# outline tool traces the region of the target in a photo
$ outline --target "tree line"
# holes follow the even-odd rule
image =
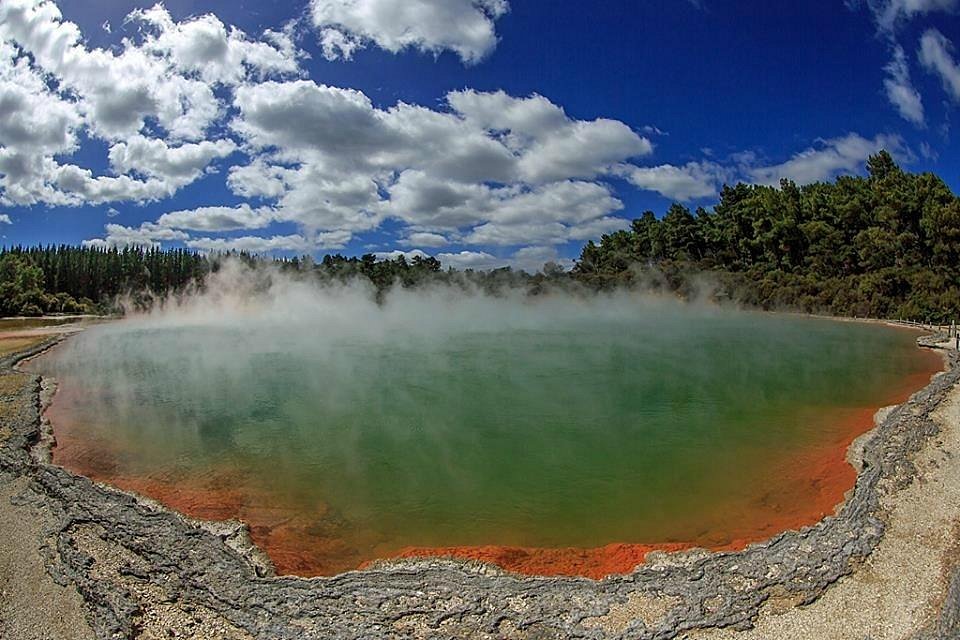
[[[0,314],[33,316],[45,313],[108,313],[114,310],[117,300],[124,296],[142,297],[147,292],[162,295],[183,289],[202,280],[210,270],[210,262],[206,257],[184,249],[106,248],[61,245],[41,247],[11,247],[0,250]]]
[[[534,294],[568,277],[558,266],[545,268],[546,274],[531,274],[506,268],[483,271],[443,269],[437,258],[417,255],[408,260],[403,254],[391,259],[378,259],[373,253],[351,258],[340,254],[326,255],[318,262],[309,256],[287,258],[266,258],[243,252],[203,254],[186,250],[136,247],[116,248],[59,245],[40,247],[17,246],[0,249],[0,316],[34,316],[53,313],[85,313],[102,314],[121,313],[127,308],[146,309],[157,301],[173,295],[204,289],[209,274],[219,271],[226,260],[239,260],[254,269],[272,268],[293,277],[324,283],[351,283],[359,280],[367,283],[380,301],[393,286],[413,287],[439,283],[479,289],[491,294],[522,288]]]
[[[38,315],[42,313],[109,313],[121,310],[117,301],[148,308],[156,299],[203,287],[209,273],[218,271],[226,259],[238,259],[256,268],[270,265],[285,273],[322,282],[367,282],[380,300],[393,286],[414,287],[440,283],[496,294],[520,288],[533,296],[557,289],[572,291],[636,288],[659,290],[688,298],[703,295],[752,307],[855,316],[945,321],[960,317],[960,201],[940,178],[930,173],[914,174],[903,171],[884,150],[867,160],[867,177],[849,176],[799,187],[787,179],[777,187],[741,184],[723,187],[718,204],[710,210],[673,204],[661,219],[648,210],[627,229],[604,235],[598,243],[588,242],[569,273],[550,262],[536,275],[505,268],[484,271],[445,269],[434,257],[379,259],[372,253],[353,258],[338,254],[323,257],[263,258],[244,253],[202,254],[182,249],[77,247],[73,246],[15,247],[0,249],[0,315]]]
[[[945,321],[960,317],[960,201],[940,178],[931,173],[914,174],[903,171],[885,150],[867,159],[867,177],[843,176],[832,182],[819,182],[801,187],[782,179],[778,187],[740,184],[722,189],[718,204],[710,211],[700,208],[693,213],[681,204],[673,204],[661,219],[647,211],[627,229],[603,236],[599,243],[589,242],[583,249],[571,276],[598,289],[628,286],[655,287],[689,297],[703,291],[753,307],[853,316]]]

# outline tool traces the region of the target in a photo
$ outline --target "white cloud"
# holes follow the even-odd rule
[[[637,135],[621,122],[599,118],[591,122],[577,122],[556,134],[534,142],[520,160],[520,170],[526,179],[532,182],[544,182],[569,178],[590,178],[609,171],[611,166],[623,159],[646,155],[652,152],[652,147],[647,140]]]
[[[486,252],[478,251],[469,251],[465,250],[457,253],[440,253],[435,256],[441,263],[445,267],[452,267],[456,269],[466,269],[483,270],[501,267],[507,265],[507,261],[496,257]]]
[[[465,121],[495,136],[518,156],[518,169],[522,178],[530,182],[545,182],[570,178],[590,178],[609,171],[612,166],[627,159],[649,155],[654,148],[649,140],[637,134],[622,122],[602,118],[591,121],[574,120],[569,118],[561,108],[538,94],[523,99],[512,97],[501,91],[487,93],[466,90],[451,92],[447,97],[449,104]]]
[[[919,56],[921,62],[927,70],[939,76],[946,92],[956,101],[960,101],[960,65],[953,57],[954,48],[952,42],[936,29],[930,29],[922,35]]]
[[[241,114],[231,125],[261,157],[247,166],[231,168],[228,183],[236,195],[276,199],[277,219],[293,221],[309,229],[348,229],[354,232],[375,228],[387,217],[409,223],[416,231],[439,234],[491,224],[484,232],[502,238],[518,235],[502,229],[519,221],[549,223],[549,242],[560,242],[582,233],[580,227],[623,207],[607,186],[588,180],[616,172],[632,157],[651,153],[652,145],[621,122],[610,120],[579,121],[569,118],[562,109],[541,96],[514,98],[500,92],[485,94],[472,91],[453,92],[447,96],[451,111],[439,111],[401,103],[389,109],[377,109],[364,93],[302,81],[280,83],[270,82],[238,88],[236,101]]]
[[[358,163],[363,155],[388,152],[402,142],[399,132],[390,129],[384,121],[385,113],[374,109],[368,97],[360,91],[317,84],[311,81],[300,80],[286,83],[269,82],[242,86],[237,91],[235,101],[242,115],[232,125],[249,143],[258,148],[274,147],[281,150],[285,158],[295,158],[307,154],[321,155],[331,162],[346,154],[346,164]]]
[[[319,32],[320,43],[324,58],[330,61],[334,61],[338,59],[351,60],[355,51],[364,48],[364,44],[361,39],[356,38],[335,28],[322,28]]]
[[[871,12],[879,34],[889,43],[892,59],[884,68],[885,76],[883,82],[885,92],[889,101],[904,119],[920,127],[925,126],[924,109],[921,96],[911,82],[907,60],[902,47],[898,41],[898,33],[903,25],[918,16],[930,13],[942,12],[953,13],[960,7],[960,0],[846,0],[847,6],[853,10],[865,5]]]
[[[190,183],[203,174],[212,160],[229,156],[237,147],[233,141],[225,139],[213,141],[205,140],[198,143],[184,143],[173,148],[161,139],[150,139],[137,135],[110,147],[109,160],[112,169],[120,173],[134,172],[163,180],[176,188]]]
[[[57,197],[60,204],[77,205],[84,203],[97,204],[129,200],[141,202],[157,200],[172,196],[177,187],[160,179],[139,180],[128,175],[112,176],[94,176],[91,170],[72,165],[50,166],[46,172],[55,191],[43,199],[53,203]]]
[[[205,173],[210,162],[231,153],[237,147],[231,140],[204,140],[207,128],[222,114],[223,106],[213,91],[216,84],[296,71],[297,52],[288,34],[267,31],[263,42],[252,42],[238,29],[227,29],[211,15],[176,24],[161,4],[147,11],[135,11],[130,18],[144,26],[136,39],[126,39],[113,50],[87,48],[77,25],[63,20],[58,6],[49,0],[3,0],[0,11],[0,202],[29,205],[40,203],[71,206],[116,201],[147,201],[168,197]],[[88,168],[63,163],[57,158],[75,152],[79,132],[111,142],[110,161],[114,175],[97,176]]]
[[[522,248],[515,252],[511,259],[511,266],[515,269],[523,270],[529,273],[535,273],[541,271],[546,263],[551,262],[556,264],[568,271],[573,265],[573,260],[560,257],[555,247],[549,247],[531,246]]]
[[[51,182],[50,172],[57,166],[53,159],[53,155],[72,153],[77,147],[77,131],[82,125],[82,117],[76,105],[62,98],[49,89],[42,75],[30,65],[29,59],[19,53],[11,44],[0,41],[0,202],[11,204],[31,204],[47,201],[62,203],[69,197],[57,193]]]
[[[341,172],[374,174],[413,167],[429,169],[434,173],[457,180],[492,180],[507,181],[516,178],[516,159],[512,152],[482,129],[470,125],[454,115],[402,103],[385,110],[374,108],[369,98],[360,91],[316,84],[310,81],[266,83],[239,88],[235,101],[242,115],[233,122],[233,128],[256,149],[274,149],[279,160],[315,164],[326,174]]]
[[[254,236],[247,236],[231,238],[211,238],[207,237],[191,239],[185,242],[188,247],[205,251],[240,251],[252,253],[267,253],[277,251],[287,251],[308,254],[319,249],[340,249],[350,240],[350,234],[341,232],[319,233],[310,239],[299,234],[266,237]]]
[[[530,188],[515,186],[497,188],[478,184],[455,184],[432,178],[421,172],[409,171],[402,174],[390,190],[390,200],[386,207],[387,213],[422,230],[442,231],[474,227],[464,240],[472,244],[520,244],[537,238],[540,242],[557,243],[570,239],[576,230],[623,208],[622,204],[606,186],[597,183],[578,181],[562,181]]]
[[[560,244],[573,240],[582,240],[597,238],[606,233],[629,227],[630,221],[615,217],[603,217],[582,225],[572,226],[562,224],[558,222],[549,223],[527,222],[511,224],[487,223],[477,226],[462,239],[465,244],[515,246],[527,244]]]
[[[555,262],[567,270],[572,266],[573,260],[560,257],[555,248],[551,247],[531,246],[519,249],[511,255],[506,257],[497,257],[487,252],[466,250],[454,253],[440,253],[435,256],[445,268],[450,267],[457,269],[489,270],[504,267],[535,273],[541,270],[546,262]]]
[[[292,74],[298,71],[297,58],[299,54],[288,34],[270,31],[266,35],[270,42],[250,41],[242,31],[235,28],[228,29],[215,15],[207,14],[177,24],[161,3],[145,10],[136,9],[127,17],[128,21],[141,23],[157,32],[147,35],[142,48],[166,59],[171,66],[183,72],[198,74],[204,81],[235,85],[250,76],[260,78],[273,74]]]
[[[395,260],[402,255],[408,262],[413,260],[414,257],[427,258],[431,256],[419,249],[414,249],[407,251],[395,250],[387,252],[375,252],[374,254],[378,260]]]
[[[4,148],[43,155],[68,152],[77,148],[76,131],[82,123],[82,119],[75,105],[61,98],[48,89],[46,81],[30,65],[26,56],[19,56],[11,44],[0,42],[0,143]]]
[[[5,224],[9,225],[12,224],[12,221],[9,215],[10,214],[0,214],[0,224]]]
[[[291,235],[265,237],[253,236],[246,236],[234,238],[213,238],[205,237],[188,240],[185,244],[191,248],[206,251],[222,252],[235,251],[253,253],[266,253],[276,251],[292,251],[302,253],[310,253],[316,248],[314,244],[302,236],[297,234]]]
[[[408,234],[404,240],[409,245],[424,246],[434,248],[444,246],[450,243],[444,235],[428,232],[413,232]]]
[[[262,202],[173,211],[135,228],[109,224],[104,237],[90,242],[108,247],[190,241],[203,248],[286,248],[341,246],[355,234],[377,228],[388,218],[409,225],[400,233],[409,246],[440,247],[454,241],[552,245],[583,237],[624,223],[610,215],[624,206],[602,179],[617,174],[634,158],[652,154],[651,142],[622,122],[609,119],[575,119],[544,96],[512,97],[503,92],[455,91],[437,109],[402,103],[380,109],[363,92],[300,80],[299,58],[291,27],[253,39],[208,13],[177,22],[161,4],[133,11],[126,20],[137,32],[109,49],[89,47],[76,24],[66,21],[52,0],[4,0],[0,7],[0,197],[2,204],[73,205],[159,201],[218,169],[217,162],[241,149],[250,159],[248,165],[230,167],[225,183],[236,195]],[[342,54],[370,42],[394,51],[409,47],[435,52],[453,50],[469,63],[488,53],[496,42],[492,23],[509,8],[503,0],[415,0],[401,4],[376,0],[313,2],[311,12],[328,34],[327,44]],[[66,160],[86,137],[106,142],[108,169],[105,175]],[[298,233],[258,243],[250,238],[197,237],[192,234],[261,229],[283,222],[296,224]],[[373,22],[365,22],[364,7],[376,9]]]
[[[233,194],[250,202],[170,211],[137,227],[108,224],[103,237],[87,241],[96,246],[149,246],[172,241],[203,250],[289,251],[304,252],[344,247],[356,235],[397,222],[400,247],[413,251],[450,246],[478,250],[443,253],[449,263],[527,266],[558,258],[557,245],[593,238],[628,225],[618,214],[624,207],[609,181],[613,177],[672,199],[689,200],[714,196],[720,183],[742,176],[757,182],[774,182],[782,175],[804,183],[859,169],[866,156],[881,147],[903,152],[903,141],[894,135],[866,139],[855,134],[819,142],[780,165],[763,167],[748,157],[730,158],[731,168],[712,160],[639,166],[655,149],[646,135],[666,135],[654,127],[637,130],[623,122],[588,114],[575,117],[544,96],[462,90],[450,92],[437,106],[377,105],[362,91],[313,83],[301,73],[292,27],[253,38],[208,13],[177,22],[162,5],[133,12],[128,19],[137,32],[109,49],[92,48],[51,0],[0,0],[0,205],[66,205],[159,201],[201,178],[219,173],[224,158],[244,157],[245,164],[229,167],[222,178]],[[358,48],[375,44],[389,50],[453,51],[473,63],[495,46],[494,22],[508,9],[504,0],[312,0],[310,8],[327,54],[348,57]],[[888,95],[907,120],[922,122],[922,104],[911,83],[905,54],[896,49],[887,71]],[[956,70],[948,41],[938,32],[928,32],[924,65],[948,79]],[[107,149],[107,169],[99,174],[84,164],[88,154],[74,154],[88,137]],[[915,15],[933,3],[905,2],[899,14]],[[297,233],[273,236],[274,226],[283,224]],[[236,231],[250,232],[242,237],[224,237]]]
[[[925,123],[923,102],[920,95],[911,82],[906,56],[902,47],[897,44],[893,46],[893,59],[884,69],[888,76],[884,80],[884,85],[888,99],[904,119],[918,126],[923,127]]]
[[[751,179],[757,183],[776,185],[782,177],[804,184],[828,180],[841,173],[859,172],[868,157],[884,149],[896,156],[910,156],[901,137],[894,135],[878,135],[873,139],[867,139],[855,133],[851,133],[843,137],[817,141],[817,145],[794,155],[790,160],[778,165],[751,168],[747,171]]]
[[[387,110],[375,109],[368,97],[359,91],[302,81],[241,86],[235,99],[242,115],[233,122],[233,128],[257,149],[274,149],[279,160],[318,163],[326,171],[370,172],[421,169],[439,177],[464,182],[547,182],[572,178],[590,178],[609,172],[612,167],[629,159],[652,153],[652,144],[619,121],[604,119],[586,121],[569,119],[561,109],[541,96],[514,98],[500,92],[485,94],[472,91],[451,92],[447,99],[455,113],[447,113],[401,103]]]
[[[278,220],[292,221],[308,229],[341,230],[361,231],[376,228],[383,221],[379,211],[381,205],[379,187],[373,178],[362,173],[354,174],[325,173],[321,166],[308,164],[297,170],[286,170],[284,178],[286,190],[275,207]]]
[[[663,165],[652,167],[639,167],[632,165],[625,165],[621,170],[623,175],[630,183],[639,188],[656,192],[670,199],[685,201],[716,196],[719,183],[723,181],[725,172],[720,165],[710,162],[690,162],[683,166]]]
[[[76,24],[64,21],[57,5],[47,0],[5,0],[0,7],[0,39],[15,42],[25,51],[32,55],[37,66],[56,77],[63,89],[77,93],[79,107],[86,117],[87,124],[98,135],[112,140],[141,132],[147,118],[154,118],[174,136],[197,139],[219,112],[219,104],[211,89],[205,82],[175,73],[169,63],[128,41],[119,53],[102,49],[87,49]]]
[[[866,4],[873,14],[877,25],[880,30],[886,32],[893,32],[903,23],[920,15],[937,12],[955,12],[960,4],[960,0],[866,0]]]
[[[159,226],[177,229],[196,231],[218,232],[245,229],[259,229],[268,226],[275,218],[274,212],[266,207],[254,209],[245,203],[234,207],[219,206],[203,207],[190,210],[183,210],[165,213],[156,221]]]
[[[187,240],[188,235],[182,232],[163,227],[147,222],[137,228],[114,224],[105,224],[106,237],[90,239],[83,242],[84,246],[104,248],[121,248],[130,246],[153,247],[159,246],[161,241]]]
[[[465,64],[476,63],[491,52],[497,44],[494,22],[509,10],[507,0],[406,0],[399,2],[392,0],[311,0],[310,9],[313,25],[319,29],[324,56],[331,60],[339,58],[350,59],[355,51],[371,43],[393,53],[409,48],[436,54],[447,50],[455,52]]]
[[[482,129],[509,132],[519,136],[537,138],[560,130],[568,126],[570,122],[563,109],[542,96],[535,94],[527,98],[515,98],[502,91],[487,93],[470,90],[449,92],[447,100],[454,110],[466,119]]]

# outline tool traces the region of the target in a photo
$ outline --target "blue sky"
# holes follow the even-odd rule
[[[303,0],[288,2],[170,0],[163,4],[110,0],[5,0],[0,8],[0,215],[5,243],[160,244],[206,250],[238,248],[282,254],[427,252],[451,266],[538,268],[546,260],[570,261],[587,240],[621,227],[648,208],[662,214],[671,201],[710,206],[723,182],[776,183],[782,176],[804,183],[862,170],[865,156],[886,147],[911,171],[936,171],[956,191],[960,185],[960,153],[951,124],[960,103],[960,0],[824,0],[792,4],[725,0],[621,1],[590,3],[490,0]]]

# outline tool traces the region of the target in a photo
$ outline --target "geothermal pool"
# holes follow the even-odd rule
[[[915,334],[882,326],[710,309],[648,300],[453,301],[434,298],[376,305],[344,299],[311,302],[301,314],[280,307],[186,310],[90,328],[30,366],[57,378],[60,386],[49,412],[58,439],[53,461],[75,471],[151,497],[197,518],[242,518],[282,574],[329,575],[393,556],[448,555],[489,560],[523,573],[600,576],[630,570],[652,548],[738,548],[786,529],[807,525],[832,512],[856,478],[844,455],[853,438],[870,428],[873,411],[922,387],[941,364],[938,356],[915,347]]]

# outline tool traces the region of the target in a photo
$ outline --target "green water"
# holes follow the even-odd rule
[[[41,365],[62,380],[73,429],[110,439],[116,450],[110,463],[117,474],[185,478],[223,467],[242,469],[245,479],[306,520],[324,504],[323,527],[335,526],[360,556],[408,545],[510,544],[532,546],[596,546],[608,543],[696,539],[723,519],[724,512],[756,501],[794,452],[834,438],[828,421],[810,419],[836,408],[875,406],[903,376],[921,369],[913,334],[881,327],[790,317],[628,303],[600,310],[561,304],[506,310],[472,323],[455,313],[393,314],[375,331],[377,317],[365,318],[362,329],[324,320],[216,322],[124,322],[88,330]]]

